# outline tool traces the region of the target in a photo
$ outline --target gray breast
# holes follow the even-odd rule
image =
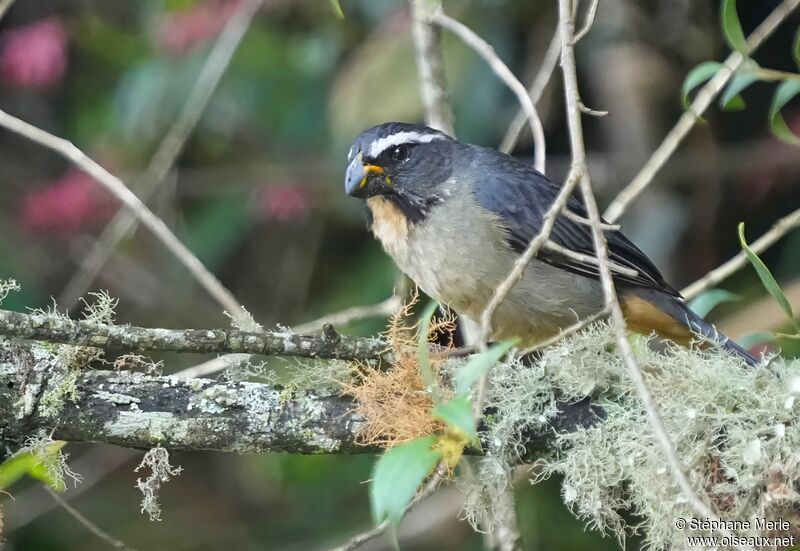
[[[495,216],[478,205],[470,193],[454,190],[443,203],[432,208],[426,219],[409,227],[407,240],[402,244],[384,242],[384,246],[400,268],[427,294],[477,322],[499,284],[511,270],[518,255],[505,243],[504,235]],[[548,265],[534,259],[527,267],[523,277],[497,311],[493,323],[493,339],[501,339],[517,336],[528,342],[534,342],[551,335],[582,317],[598,311],[602,306],[602,293],[598,282]]]

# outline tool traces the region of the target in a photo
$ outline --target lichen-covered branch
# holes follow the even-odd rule
[[[0,439],[7,448],[15,448],[31,434],[43,429],[57,439],[82,442],[101,442],[136,448],[148,448],[159,444],[165,448],[196,450],[202,449],[239,452],[345,453],[371,451],[355,442],[361,419],[351,413],[352,401],[331,391],[307,392],[284,390],[265,384],[245,382],[223,382],[207,379],[186,379],[129,372],[81,370],[70,384],[73,392],[66,394],[57,388],[65,384],[63,374],[66,366],[55,365],[33,345],[17,344],[0,347]],[[58,397],[44,406],[45,397],[54,394]]]
[[[355,413],[353,399],[339,394],[336,390],[293,390],[255,382],[225,382],[208,379],[189,379],[124,371],[79,370],[59,363],[58,357],[37,343],[14,343],[6,340],[0,348],[0,451],[7,452],[20,448],[28,436],[43,430],[55,439],[80,442],[101,442],[136,448],[148,448],[158,445],[168,449],[228,451],[232,452],[347,453],[370,453],[378,449],[358,443],[363,420]],[[565,413],[539,434],[532,434],[529,440],[531,454],[555,433],[590,425],[601,417],[585,402],[564,406]]]
[[[147,328],[125,325],[108,325],[68,319],[45,314],[27,314],[0,309],[0,335],[19,338],[126,351],[150,351],[154,350],[203,353],[242,353],[264,355],[360,360],[380,358],[390,347],[381,339],[353,337],[340,335],[329,325],[321,335],[307,336],[299,335],[288,330],[251,332],[234,329],[175,329]]]

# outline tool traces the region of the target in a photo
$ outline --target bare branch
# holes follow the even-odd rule
[[[389,521],[387,520],[371,529],[356,535],[343,545],[331,549],[330,551],[353,551],[362,545],[386,532],[390,525]],[[417,505],[435,492],[447,471],[447,465],[443,463],[438,466],[435,473],[427,483],[421,492],[418,493],[406,509],[406,513],[412,510]]]
[[[105,542],[113,548],[125,551],[137,551],[127,545],[122,541],[115,538],[100,528],[73,507],[56,492],[46,485],[42,485],[56,503],[69,514],[78,522],[94,535]]]
[[[690,300],[722,281],[749,263],[744,251],[740,251],[737,255],[713,270],[681,291],[686,300]],[[766,250],[788,233],[794,229],[800,227],[800,208],[790,214],[778,220],[769,231],[750,244],[751,249],[758,254]]]
[[[562,246],[549,239],[545,244],[545,248],[581,262],[597,265],[600,264],[596,257],[577,252]],[[620,274],[635,277],[640,273],[637,270],[625,267],[612,261],[609,261],[609,266],[611,270]]]
[[[311,321],[292,327],[292,331],[302,334],[318,332],[322,330],[327,324],[339,328],[349,325],[355,322],[370,318],[385,317],[391,316],[401,307],[402,301],[398,295],[393,295],[379,303],[365,306],[356,306],[334,313],[326,315],[316,320]]]
[[[200,353],[238,353],[318,358],[378,359],[388,351],[389,346],[379,339],[344,336],[340,335],[330,326],[319,336],[306,336],[295,334],[289,330],[253,332],[230,329],[155,329],[130,326],[107,325],[64,319],[38,314],[25,314],[0,309],[0,335],[59,343],[100,348],[111,348],[126,351],[144,351],[153,350]]]
[[[604,218],[611,223],[617,221],[628,207],[652,182],[658,172],[672,155],[702,115],[726,85],[734,73],[744,63],[745,57],[737,51],[730,54],[719,71],[702,88],[693,101],[635,177],[617,196],[605,211]],[[763,42],[798,5],[800,0],[784,0],[753,32],[747,39],[748,54],[752,54]]]
[[[576,32],[572,42],[573,46],[588,34],[594,22],[598,7],[599,0],[593,0],[589,8],[584,25],[580,30]],[[576,0],[576,7],[578,3]]]
[[[540,232],[529,244],[525,251],[517,259],[511,272],[496,289],[494,294],[481,316],[481,330],[479,342],[485,344],[491,335],[491,324],[494,313],[499,305],[503,302],[510,291],[519,280],[527,266],[549,239],[551,233],[556,220],[559,215],[564,209],[568,200],[578,181],[577,174],[572,173],[565,183],[556,199],[545,214]]]
[[[546,145],[543,127],[534,104],[525,87],[514,75],[508,67],[495,52],[492,46],[485,41],[468,27],[438,10],[432,16],[431,21],[449,30],[455,34],[466,44],[482,57],[499,78],[510,88],[527,114],[534,140],[535,148],[535,167],[540,173],[545,173],[545,165]]]
[[[577,79],[573,47],[574,41],[574,23],[570,10],[570,0],[559,0],[559,26],[562,40],[561,63],[564,80],[565,99],[573,163],[578,173],[583,197],[590,220],[594,223],[592,229],[594,244],[600,266],[600,277],[607,307],[610,311],[620,355],[631,377],[637,394],[641,400],[648,417],[654,435],[665,457],[669,469],[684,497],[695,512],[700,516],[712,519],[719,519],[708,505],[699,498],[685,474],[685,468],[678,457],[654,399],[647,386],[628,339],[625,319],[618,300],[609,263],[607,242],[603,231],[599,226],[601,218],[593,192],[586,164]],[[730,532],[720,530],[725,536],[731,536]]]
[[[528,91],[528,93],[534,105],[538,103],[546,86],[550,80],[559,58],[560,50],[560,39],[557,28],[556,29],[546,51],[537,73]],[[525,108],[521,107],[509,127],[498,149],[505,153],[510,153],[515,147],[527,120]]]
[[[596,313],[581,320],[576,321],[575,323],[563,329],[556,335],[542,341],[533,346],[526,349],[520,352],[521,356],[527,355],[556,343],[569,336],[581,330],[595,322],[607,316],[610,312],[609,307],[605,307]]]
[[[448,101],[443,59],[440,46],[441,34],[439,29],[429,22],[430,8],[426,6],[425,0],[410,0],[412,15],[412,38],[414,42],[420,89],[420,93],[426,117],[427,124],[452,136],[454,135],[453,122],[453,114]]]
[[[15,0],[0,0],[0,20],[4,17],[6,13],[13,4]]]
[[[166,247],[192,274],[218,303],[233,316],[241,317],[243,309],[233,295],[221,283],[175,235],[160,218],[153,213],[121,180],[108,172],[69,141],[55,136],[7,113],[0,110],[0,125],[17,134],[54,151],[74,163],[78,168],[94,178],[120,200]]]
[[[134,183],[133,188],[143,202],[147,203],[167,175],[200,119],[248,29],[251,21],[263,0],[248,0],[240,3],[215,42],[179,115],[164,137],[146,169]],[[131,211],[121,209],[108,224],[81,263],[77,272],[66,285],[57,299],[59,306],[71,309],[86,292],[98,275],[122,239],[135,229],[139,220]]]

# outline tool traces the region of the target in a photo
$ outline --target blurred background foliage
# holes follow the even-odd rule
[[[348,306],[376,303],[392,294],[395,268],[365,231],[360,205],[341,192],[345,154],[354,136],[366,126],[388,120],[422,120],[406,3],[399,0],[340,0],[346,19],[338,20],[325,0],[271,1],[256,17],[203,118],[151,205],[264,326],[296,324]],[[185,101],[214,40],[236,8],[236,0],[18,1],[0,22],[0,103],[4,110],[66,138],[129,183],[142,171]],[[238,456],[209,453],[173,453],[185,472],[163,489],[164,521],[155,524],[139,513],[133,468],[139,459],[107,446],[72,445],[73,468],[98,481],[69,501],[105,529],[138,549],[316,549],[339,543],[370,522],[365,486],[373,457]],[[649,190],[624,217],[625,230],[680,288],[739,251],[736,222],[746,220],[750,241],[800,204],[800,152],[770,135],[765,120],[772,87],[758,83],[744,92],[748,110],[723,113],[714,107]],[[702,60],[721,59],[727,50],[719,30],[718,2],[690,0],[604,0],[592,30],[576,50],[584,103],[610,115],[585,119],[590,169],[604,203],[626,184],[681,113],[680,90],[685,74]],[[5,131],[0,137],[0,278],[15,277],[23,287],[3,302],[6,308],[46,307],[59,295],[118,206],[97,184],[58,157]],[[106,289],[119,300],[118,322],[149,326],[208,327],[228,325],[219,308],[146,231],[124,239],[89,290]],[[556,3],[515,0],[451,1],[444,6],[486,38],[524,81],[531,82],[554,30]],[[466,141],[497,146],[518,107],[513,97],[474,54],[447,35],[443,44],[457,135]],[[11,488],[16,501],[2,495],[8,550],[92,550],[106,547],[60,510],[35,482],[24,480]],[[520,525],[528,548],[555,550],[617,548],[616,542],[585,531],[560,502],[558,480],[518,489]],[[449,488],[411,514],[400,531],[404,549],[481,549],[481,539],[457,518],[461,495]],[[723,305],[711,315],[733,338],[781,328],[786,319],[766,296],[753,270],[744,270],[723,285],[746,299]],[[551,80],[539,105],[548,136],[548,174],[561,179],[569,163],[559,77]],[[795,232],[762,256],[781,282],[791,302],[800,305],[800,232]],[[799,19],[796,13],[753,57],[763,66],[796,72],[789,50]],[[778,2],[740,0],[738,8],[746,33],[753,29]],[[369,320],[341,330],[364,335],[382,331],[385,320]],[[789,127],[800,131],[800,106],[797,99],[783,110]],[[204,358],[170,355],[169,368],[188,367]],[[532,157],[530,137],[523,137],[514,154]],[[797,353],[797,343],[778,342],[787,354]],[[383,539],[364,548],[391,548]]]

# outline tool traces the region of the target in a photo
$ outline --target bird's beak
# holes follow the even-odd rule
[[[384,169],[380,166],[363,163],[362,153],[358,153],[348,167],[346,172],[345,183],[345,190],[348,195],[355,197],[366,197],[369,192],[368,180],[371,173],[375,173],[384,174]]]

